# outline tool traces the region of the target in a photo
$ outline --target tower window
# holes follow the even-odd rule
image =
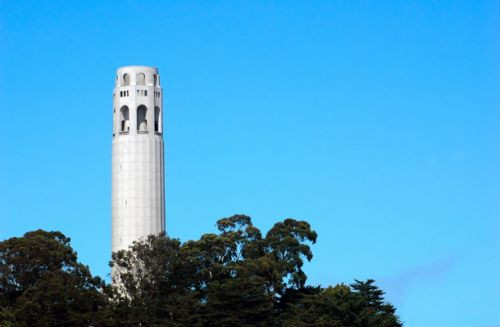
[[[160,125],[159,127],[160,121],[160,109],[159,107],[155,107],[154,114],[154,124],[155,132],[158,133],[160,132]]]
[[[144,85],[145,83],[145,74],[143,73],[138,73],[136,77],[136,84],[139,85]]]
[[[128,132],[129,128],[129,108],[126,106],[122,106],[120,109],[120,132]]]
[[[126,72],[123,76],[123,85],[126,86],[130,84],[130,78],[128,74]]]
[[[147,90],[144,90],[144,95],[147,96]]]
[[[140,105],[137,109],[137,130],[141,132],[146,132],[147,130],[147,118],[146,120],[147,114],[147,107],[143,105]]]

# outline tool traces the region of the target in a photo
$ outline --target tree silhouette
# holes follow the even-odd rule
[[[357,281],[350,285],[341,284],[324,288],[307,284],[307,277],[302,268],[305,261],[314,258],[310,246],[316,242],[317,234],[307,222],[289,218],[275,224],[264,236],[247,215],[236,215],[218,220],[216,224],[218,233],[203,234],[199,239],[185,242],[170,238],[164,234],[153,235],[133,243],[129,249],[113,253],[112,260],[114,286],[107,285],[99,278],[91,275],[88,268],[77,261],[76,252],[69,246],[70,239],[59,232],[36,231],[0,242],[0,326],[206,326],[273,326],[300,327],[304,326],[345,327],[398,327],[402,325],[395,313],[395,308],[383,299],[384,292],[376,287],[373,280]]]

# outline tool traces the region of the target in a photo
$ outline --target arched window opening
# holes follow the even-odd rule
[[[145,74],[143,73],[138,73],[136,77],[136,84],[139,85],[144,85],[145,83]]]
[[[112,136],[115,137],[116,129],[116,109],[114,106],[113,111],[113,115],[112,124],[113,122],[112,129]]]
[[[154,74],[154,86],[155,86],[159,85],[157,83],[157,74]]]
[[[129,108],[126,106],[122,106],[120,109],[120,133],[127,133],[129,130]]]
[[[160,125],[159,127],[160,121],[160,109],[159,107],[155,107],[154,114],[154,125],[155,131],[156,133],[160,133]]]
[[[140,105],[137,109],[137,130],[140,132],[147,132],[147,118],[146,120],[147,114],[147,109],[144,105]]]
[[[123,85],[126,86],[130,84],[130,78],[128,73],[125,73],[123,76]]]

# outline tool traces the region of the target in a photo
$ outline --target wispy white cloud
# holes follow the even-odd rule
[[[379,283],[382,287],[385,290],[389,293],[392,301],[401,304],[404,300],[407,293],[410,288],[419,283],[425,282],[428,285],[434,285],[442,283],[445,279],[447,275],[451,270],[454,264],[455,260],[453,256],[449,256],[440,260],[431,262],[417,266],[404,271],[394,276],[379,279]]]

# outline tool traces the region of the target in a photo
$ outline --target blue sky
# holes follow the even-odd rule
[[[289,217],[308,220],[319,235],[312,262],[306,268],[310,282],[325,285],[375,277],[407,326],[500,327],[500,237],[500,175],[499,40],[500,2],[492,1],[162,1],[0,1],[0,115],[0,240],[35,229],[60,230],[70,236],[80,258],[97,275],[106,276],[110,254],[111,144],[112,95],[115,69],[124,65],[152,65],[159,68],[164,91],[166,159],[166,206],[168,234],[185,240],[199,237],[202,233],[215,231],[215,220],[237,213],[252,215],[255,224],[266,231],[275,221]]]

